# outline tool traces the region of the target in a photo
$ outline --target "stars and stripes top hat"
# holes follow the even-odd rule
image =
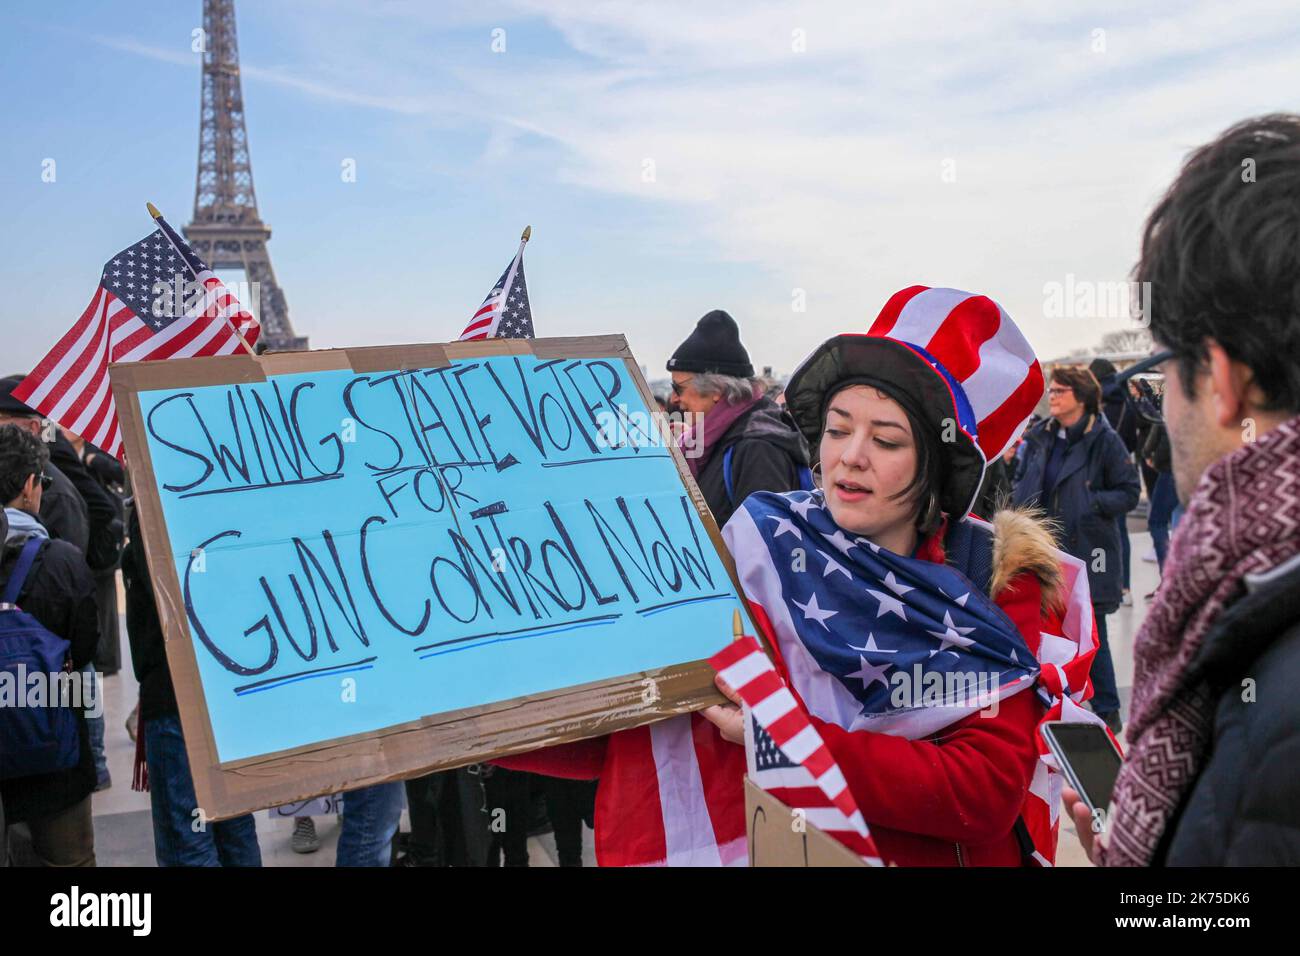
[[[859,383],[879,386],[934,429],[945,464],[940,506],[951,519],[967,516],[980,487],[987,462],[1002,454],[1020,433],[1043,394],[1044,377],[1034,350],[1002,307],[988,297],[959,290],[916,285],[893,294],[866,333],[844,333],[823,343],[794,371],[786,390],[786,405],[816,455],[827,401],[838,386]]]

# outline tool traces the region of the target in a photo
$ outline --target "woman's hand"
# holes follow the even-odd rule
[[[744,736],[743,713],[740,706],[741,702],[739,696],[722,679],[720,675],[716,675],[714,681],[717,689],[733,703],[726,705],[713,705],[701,711],[701,715],[715,725],[724,739],[735,744],[743,744]]]

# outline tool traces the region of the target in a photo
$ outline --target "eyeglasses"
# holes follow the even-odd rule
[[[45,473],[40,473],[39,478],[40,486],[43,492],[49,490],[53,483],[53,478]]]
[[[1175,352],[1171,350],[1164,350],[1149,357],[1124,370],[1116,379],[1125,380],[1135,375],[1152,370],[1175,357]]]
[[[673,394],[679,397],[683,394],[685,387],[693,380],[694,376],[680,381],[673,381],[671,385]]]
[[[1048,392],[1049,395],[1056,396],[1062,395],[1073,392],[1073,389],[1069,387],[1049,387]]]

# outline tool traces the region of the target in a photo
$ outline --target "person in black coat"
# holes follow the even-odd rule
[[[213,823],[197,831],[192,825],[197,806],[175,692],[168,666],[164,636],[155,601],[155,592],[143,542],[137,507],[129,511],[128,540],[122,556],[122,570],[126,601],[126,620],[133,667],[139,686],[139,733],[142,737],[151,803],[156,862],[160,866],[261,866],[261,855],[252,814]]]
[[[52,480],[42,496],[39,518],[52,538],[67,541],[86,555],[91,541],[91,524],[87,504],[73,481],[55,461],[47,461],[45,474]],[[0,425],[10,424],[15,425],[42,440],[46,439],[44,418],[28,406],[12,396],[11,391],[23,380],[21,375],[0,378]]]
[[[1157,476],[1149,494],[1148,528],[1151,535],[1159,568],[1162,574],[1167,554],[1172,516],[1177,504],[1175,481],[1172,470],[1172,450],[1167,428],[1162,422],[1150,427],[1142,453],[1143,462],[1155,472]]]
[[[25,821],[31,836],[33,853],[40,862],[53,866],[95,866],[91,798],[96,776],[83,706],[78,715],[79,755],[77,764],[70,769],[0,781],[0,795],[8,825]],[[18,596],[16,604],[52,633],[69,641],[70,665],[75,674],[91,662],[99,639],[93,580],[81,552],[66,541],[48,540],[42,547]],[[41,478],[49,461],[45,444],[25,430],[8,424],[0,427],[0,501],[4,501],[9,526],[0,560],[0,581],[7,582],[24,544],[30,536],[49,538],[38,518],[43,491]],[[86,706],[96,703],[82,698]]]
[[[723,527],[747,496],[758,491],[785,492],[801,488],[810,480],[807,445],[786,409],[762,393],[748,354],[740,340],[738,326],[730,314],[717,309],[703,316],[690,336],[677,349],[667,364],[676,401],[686,414],[689,431],[683,444],[684,455],[718,527]]]
[[[101,644],[95,659],[96,668],[106,676],[116,675],[121,666],[117,573],[125,537],[125,514],[122,488],[126,474],[119,463],[108,454],[60,428],[51,447],[51,460],[65,465],[63,469],[85,500],[90,520],[90,540],[87,547],[87,561],[95,578],[100,619]],[[101,769],[101,777],[107,777],[106,767]]]
[[[1107,634],[1106,616],[1118,608],[1121,598],[1121,545],[1117,521],[1135,507],[1140,497],[1139,477],[1123,443],[1100,412],[1100,385],[1087,369],[1062,365],[1053,371],[1049,391],[1050,418],[1026,431],[1024,471],[1014,487],[1013,504],[1041,507],[1057,526],[1058,542],[1063,549],[1086,564],[1100,643],[1090,674],[1094,689],[1093,708],[1117,733],[1120,729],[1120,706]]]
[[[1099,357],[1092,360],[1089,368],[1102,390],[1101,408],[1108,422],[1123,442],[1130,455],[1140,448],[1138,430],[1141,422],[1130,396],[1128,383],[1117,381],[1117,368],[1107,359]]]
[[[1131,459],[1142,446],[1141,421],[1129,392],[1130,383],[1117,381],[1117,370],[1113,363],[1101,356],[1092,360],[1088,368],[1097,380],[1102,390],[1101,407],[1107,421],[1120,437]],[[1131,604],[1129,594],[1131,583],[1131,544],[1128,531],[1126,514],[1116,518],[1121,555],[1122,603]]]

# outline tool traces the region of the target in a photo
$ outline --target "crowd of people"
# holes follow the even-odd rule
[[[890,297],[871,326],[830,338],[800,363],[784,388],[756,374],[736,321],[723,310],[705,314],[667,363],[672,388],[661,404],[679,423],[688,466],[722,534],[775,664],[834,756],[884,858],[901,865],[1030,865],[1054,860],[1058,795],[1090,860],[1105,865],[1300,863],[1300,847],[1300,661],[1300,116],[1274,115],[1242,122],[1192,154],[1147,221],[1134,279],[1151,290],[1142,318],[1153,336],[1159,389],[1103,360],[1054,366],[1044,380],[1021,332],[991,297],[913,285]],[[561,865],[581,865],[584,820],[600,865],[743,863],[744,726],[734,689],[718,684],[730,703],[630,730],[344,794],[338,865],[526,865],[528,836],[550,818]],[[150,792],[159,865],[260,865],[259,839],[251,815],[195,828],[195,795],[128,476],[115,460],[52,427],[11,395],[17,376],[0,386],[0,496],[5,503],[4,598],[66,644],[70,671],[111,673],[119,667],[115,573],[121,567],[133,670],[139,683],[137,781]],[[77,756],[72,766],[0,780],[0,827],[24,824],[36,862],[54,866],[94,865],[92,793],[111,784],[102,756],[102,720],[79,711],[75,724]],[[1127,753],[1104,826],[1068,787],[1041,806],[1039,726],[1074,705],[1124,738]],[[959,667],[995,678],[999,707],[923,714],[881,693],[885,627],[900,642],[940,639],[917,667]],[[1132,600],[1129,521],[1145,494],[1147,523],[1162,576],[1135,641],[1133,699],[1124,717],[1106,619]],[[1059,550],[1083,563],[1096,632],[1071,633]],[[771,560],[789,535],[816,559],[792,571]],[[761,595],[799,591],[802,622]],[[305,816],[294,827],[295,850],[315,849],[314,827]],[[864,635],[858,623],[863,607],[881,630]],[[411,834],[397,838],[403,804],[409,807]]]

